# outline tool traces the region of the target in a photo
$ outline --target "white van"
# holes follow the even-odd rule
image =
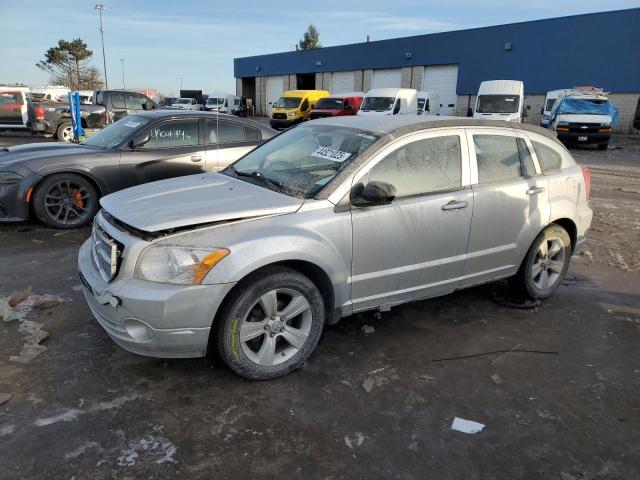
[[[417,114],[417,92],[415,89],[393,88],[370,89],[366,94],[357,115],[384,115],[413,114]]]
[[[440,110],[439,93],[432,91],[417,91],[417,115],[440,115]]]
[[[555,131],[558,139],[566,145],[585,144],[596,144],[599,149],[603,150],[607,149],[611,134],[611,127],[617,120],[618,111],[616,106],[610,104],[607,94],[601,88],[591,87],[574,87],[573,89],[562,92],[553,104],[549,120],[549,128]]]
[[[562,95],[566,93],[571,91],[571,89],[562,89],[550,91],[546,93],[544,103],[542,109],[541,108],[540,126],[547,128],[549,126],[549,122],[551,111],[556,100]]]
[[[520,123],[523,121],[523,117],[527,116],[524,106],[524,85],[522,81],[512,80],[493,80],[482,82],[478,91],[475,107],[473,114],[473,118],[484,119],[510,121]]]

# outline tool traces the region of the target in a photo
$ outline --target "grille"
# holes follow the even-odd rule
[[[310,119],[315,119],[329,117],[333,116],[329,113],[312,112],[310,115]]]
[[[273,113],[273,119],[285,119],[287,118],[286,114],[282,113]]]
[[[94,266],[104,281],[109,282],[116,276],[118,269],[122,252],[122,247],[99,226],[98,221],[94,221],[92,233],[91,254],[92,261]]]
[[[601,128],[600,124],[580,123],[569,123],[568,127],[570,132],[577,133],[598,133],[599,128]]]

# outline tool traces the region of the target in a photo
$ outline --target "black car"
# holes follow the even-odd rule
[[[172,110],[155,110],[127,116],[78,144],[42,143],[20,145],[0,150],[0,222],[24,221],[33,216],[51,227],[65,229],[79,227],[91,221],[97,210],[99,197],[118,190],[144,183],[185,175],[219,171],[277,133],[266,125],[250,120],[216,113]]]

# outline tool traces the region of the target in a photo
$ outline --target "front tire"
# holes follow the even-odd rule
[[[239,284],[226,302],[215,330],[218,354],[233,371],[245,378],[253,380],[266,380],[283,376],[300,367],[315,348],[321,335],[325,320],[325,312],[323,299],[316,285],[307,277],[292,269],[284,267],[270,267],[247,278]]]
[[[569,267],[572,249],[570,236],[564,228],[556,224],[552,224],[545,228],[538,236],[531,246],[513,282],[514,286],[529,297],[535,299],[544,299],[550,297],[561,284]]]
[[[36,217],[47,226],[58,229],[70,229],[82,227],[92,220],[98,208],[98,194],[90,181],[79,175],[71,173],[59,173],[45,178],[38,186],[33,196],[33,210]]]

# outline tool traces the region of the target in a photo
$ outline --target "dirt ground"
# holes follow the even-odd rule
[[[134,356],[116,346],[93,319],[81,295],[76,269],[76,252],[90,230],[59,232],[32,225],[0,225],[0,298],[30,288],[33,295],[19,305],[28,322],[0,321],[0,479],[159,479],[163,478],[242,479],[298,478],[313,479],[640,479],[640,169],[640,137],[616,137],[606,153],[590,149],[572,150],[576,160],[591,167],[594,219],[588,243],[574,256],[570,273],[558,293],[535,310],[513,310],[492,302],[490,285],[396,308],[378,318],[373,314],[358,315],[327,329],[315,353],[301,370],[276,381],[253,383],[237,378],[217,360],[163,360]],[[487,425],[479,434],[466,434],[450,429],[455,416]],[[48,334],[39,347],[24,348],[25,343],[41,337],[43,328]],[[546,353],[486,353],[506,350],[535,350]],[[0,144],[20,141],[0,137]],[[438,360],[480,354],[466,359]],[[365,335],[364,325],[376,329]]]

